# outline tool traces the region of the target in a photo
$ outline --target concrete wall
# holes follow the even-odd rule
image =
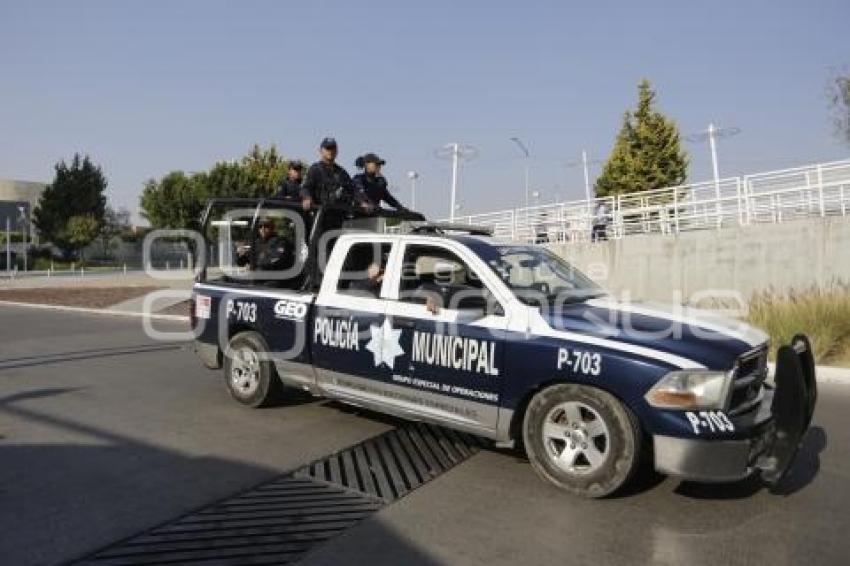
[[[768,289],[781,292],[850,281],[850,216],[799,220],[777,224],[764,224],[664,235],[630,236],[620,240],[590,244],[552,244],[551,248],[602,285],[617,294],[629,293],[635,299],[683,302],[690,302],[707,290],[728,290],[740,292],[746,297]]]

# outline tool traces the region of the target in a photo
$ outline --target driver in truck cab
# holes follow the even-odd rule
[[[292,256],[291,247],[284,239],[276,234],[274,222],[271,218],[262,218],[258,224],[258,233],[256,243],[256,249],[252,250],[251,246],[244,244],[237,246],[237,266],[251,265],[252,259],[256,258],[255,265],[256,270],[280,270],[286,267],[288,258]]]

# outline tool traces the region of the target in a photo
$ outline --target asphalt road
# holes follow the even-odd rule
[[[244,410],[227,397],[219,373],[202,369],[187,344],[147,339],[137,319],[0,307],[0,563],[15,565],[64,563],[228,496],[393,427],[392,420],[301,397],[287,405],[263,410]],[[798,463],[779,493],[770,493],[751,481],[723,487],[688,484],[647,474],[632,492],[606,501],[587,501],[563,494],[541,482],[517,453],[486,450],[307,554],[304,564],[647,564],[845,564],[850,548],[850,385],[823,384],[819,407]],[[177,330],[177,324],[161,322],[161,330]]]

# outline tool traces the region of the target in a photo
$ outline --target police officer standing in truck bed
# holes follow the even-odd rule
[[[406,211],[405,207],[395,199],[388,189],[386,178],[381,173],[381,168],[386,162],[374,153],[368,153],[356,159],[355,165],[360,168],[364,169],[364,172],[357,175],[353,179],[353,183],[358,192],[364,195],[374,207],[379,207],[381,202],[385,202],[391,207],[397,210]]]
[[[288,165],[287,176],[278,184],[278,189],[273,198],[292,200],[301,199],[302,179],[302,174],[303,164],[299,161],[289,161]]]
[[[365,209],[371,209],[368,203],[355,188],[351,178],[347,172],[335,162],[338,151],[337,141],[333,138],[328,137],[323,139],[320,145],[320,152],[321,160],[312,164],[308,170],[305,181],[301,189],[302,206],[306,212],[326,204],[335,203],[358,205]]]

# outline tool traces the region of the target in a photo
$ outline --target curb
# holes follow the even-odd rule
[[[816,366],[816,376],[818,382],[827,383],[834,383],[850,385],[850,368],[837,367],[831,366]]]
[[[835,384],[850,385],[850,368],[831,366],[816,365],[815,368],[816,379],[818,383],[828,383]],[[771,377],[775,369],[775,363],[771,361],[768,365]]]
[[[182,315],[174,315],[138,312],[91,308],[41,304],[10,301],[4,301],[0,300],[0,306],[6,306],[32,308],[46,310],[51,310],[63,312],[69,312],[117,316],[126,316],[140,318],[145,318],[155,320],[165,320],[185,322],[189,322],[189,317]]]

